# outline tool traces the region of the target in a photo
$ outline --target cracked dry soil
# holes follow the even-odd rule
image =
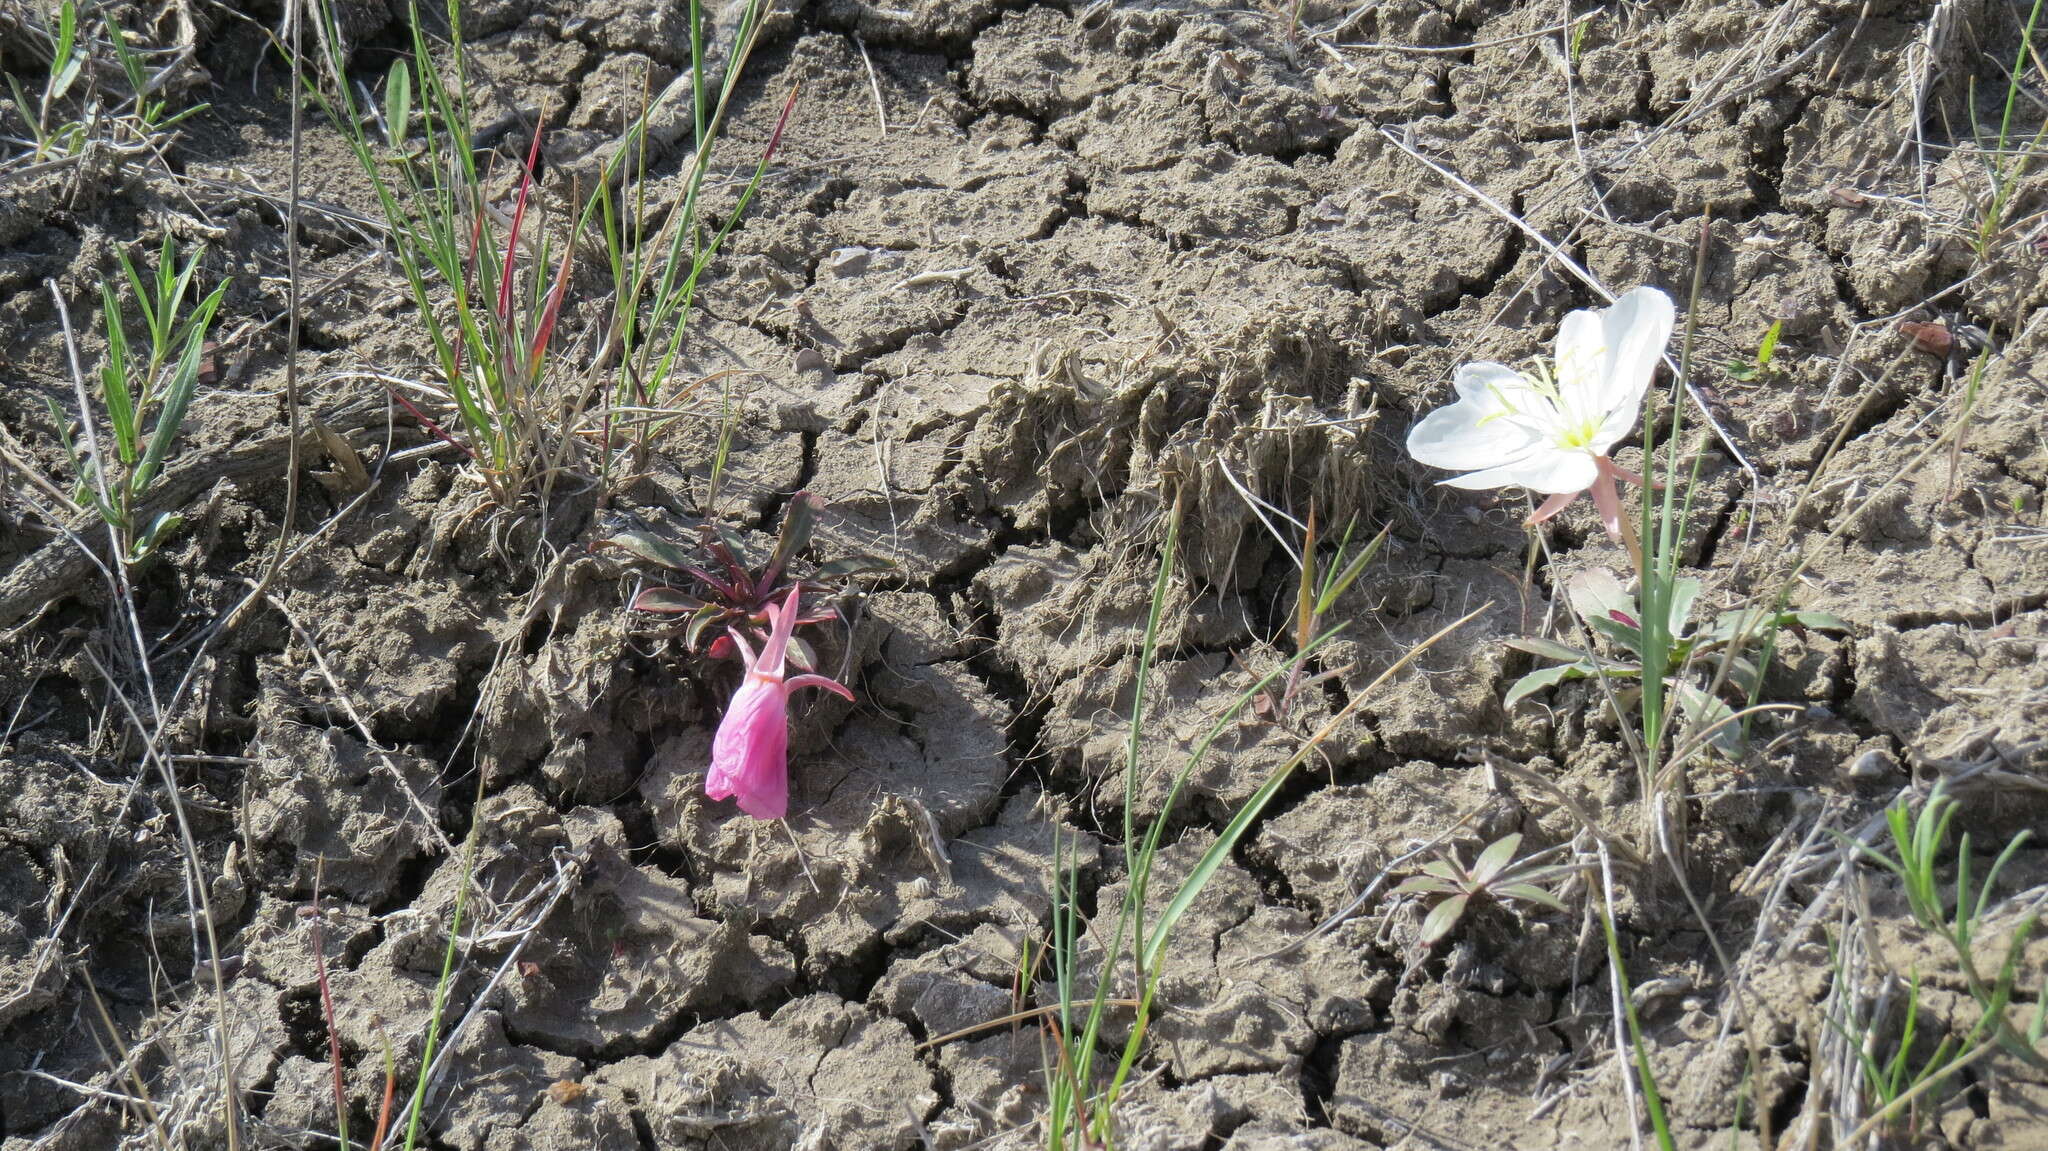
[[[247,1147],[331,1147],[333,1091],[317,969],[326,967],[356,1140],[371,1127],[388,1043],[410,1088],[472,824],[482,825],[447,1068],[423,1128],[446,1151],[1030,1147],[1043,1101],[1040,1035],[1028,1025],[959,1033],[1017,1010],[1019,950],[1044,936],[1055,836],[1073,837],[1092,907],[1120,898],[1124,720],[1166,503],[1178,493],[1187,517],[1136,791],[1143,818],[1218,710],[1284,653],[1295,569],[1242,496],[1393,530],[1384,554],[1340,601],[1336,675],[1283,722],[1240,723],[1188,785],[1161,868],[1183,872],[1272,768],[1410,646],[1474,607],[1480,615],[1352,714],[1221,871],[1173,941],[1142,1081],[1121,1107],[1122,1145],[1141,1149],[1626,1146],[1604,949],[1578,918],[1478,914],[1433,957],[1415,953],[1416,908],[1383,899],[1296,947],[1410,847],[1462,825],[1463,842],[1571,839],[1570,814],[1483,765],[1509,759],[1624,828],[1638,799],[1619,731],[1584,684],[1505,713],[1501,693],[1529,664],[1501,641],[1541,628],[1568,572],[1625,563],[1582,503],[1553,532],[1554,564],[1531,571],[1516,501],[1435,487],[1399,446],[1462,360],[1532,355],[1565,309],[1597,302],[1504,208],[1616,289],[1649,282],[1686,299],[1701,216],[1710,213],[1696,362],[1738,359],[1782,319],[1781,370],[1751,386],[1700,373],[1727,444],[1707,438],[1688,556],[1718,607],[1768,587],[1770,542],[1855,520],[1803,577],[1798,603],[1848,618],[1852,634],[1787,636],[1751,753],[1694,773],[1694,876],[1725,947],[1757,958],[1739,1019],[1711,941],[1669,891],[1647,882],[1620,906],[1623,953],[1681,1146],[1757,1146],[1831,1104],[1817,1086],[1828,936],[1798,911],[1824,875],[1772,895],[1775,860],[1825,813],[1869,816],[1914,774],[1995,758],[2021,784],[1968,799],[1963,819],[1984,842],[2041,822],[2048,621],[2040,259],[2020,244],[1980,268],[1941,211],[1960,211],[1970,88],[2005,90],[1981,49],[2012,59],[2013,12],[1983,0],[1704,0],[1572,10],[1493,0],[1304,5],[1340,51],[1289,37],[1283,3],[780,0],[742,82],[709,218],[728,212],[792,85],[802,92],[776,163],[702,295],[689,373],[745,369],[724,516],[759,542],[797,489],[828,499],[817,554],[877,553],[898,564],[823,647],[860,694],[799,709],[789,835],[703,799],[702,776],[725,681],[622,612],[636,574],[587,545],[628,522],[682,535],[700,518],[716,420],[685,428],[607,505],[569,493],[539,531],[558,560],[538,571],[505,562],[488,516],[464,516],[453,456],[394,453],[433,442],[344,370],[423,365],[398,279],[357,224],[375,205],[331,127],[309,128],[305,229],[308,406],[375,471],[376,488],[293,566],[271,605],[195,660],[193,639],[261,573],[282,514],[284,72],[260,37],[276,8],[206,12],[191,98],[211,101],[155,171],[116,162],[0,188],[0,419],[48,475],[64,472],[44,398],[73,405],[49,277],[86,330],[120,246],[208,239],[208,275],[231,275],[217,382],[200,396],[168,483],[189,522],[134,591],[228,978],[224,992]],[[0,525],[0,700],[15,718],[0,746],[0,1145],[9,1151],[146,1145],[124,1094],[144,1091],[189,1147],[226,1146],[208,1055],[216,1011],[169,799],[95,665],[121,659],[120,616],[78,549],[11,503]],[[485,0],[463,5],[485,140],[510,157],[550,109],[543,194],[559,207],[639,104],[689,65],[681,8],[632,0]],[[1976,271],[1942,313],[2009,333],[1963,447],[1865,502],[1946,427],[1960,376],[1877,321]],[[2048,1080],[2004,1057],[1981,1064],[1927,1125],[1941,1146],[2048,1147]],[[405,33],[385,0],[346,7],[352,66],[373,83]],[[1866,913],[1897,967],[1933,962],[1884,877],[1869,875]],[[332,455],[309,450],[299,529],[312,532],[359,494]],[[1920,118],[1947,158],[1898,165],[1916,118],[1912,81],[1932,25],[1950,26]],[[1939,1025],[1967,1028],[1970,1001],[1953,979],[1925,992]],[[647,192],[664,209],[683,180],[673,147],[652,160]],[[2009,870],[2021,888],[2048,878],[2048,855],[2023,850]],[[2048,943],[2034,945],[2019,996],[2038,996]],[[1586,18],[1568,56],[1559,16]]]

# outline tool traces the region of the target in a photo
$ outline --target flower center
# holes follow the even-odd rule
[[[1569,424],[1559,429],[1555,442],[1560,449],[1579,449],[1588,448],[1599,432],[1600,422],[1593,420],[1582,420],[1575,424]]]

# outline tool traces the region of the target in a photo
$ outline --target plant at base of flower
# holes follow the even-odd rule
[[[742,812],[757,819],[781,819],[787,811],[788,696],[803,687],[822,687],[852,701],[852,691],[829,677],[807,673],[785,679],[785,659],[795,625],[801,620],[800,587],[792,587],[782,605],[767,605],[770,633],[757,656],[737,627],[728,631],[745,664],[744,678],[732,698],[715,734],[705,793],[715,801],[735,797]]]
[[[689,616],[683,630],[686,650],[697,651],[707,632],[751,626],[752,638],[765,643],[771,608],[800,590],[821,600],[839,590],[836,583],[848,576],[884,571],[894,565],[874,556],[853,556],[819,565],[808,577],[790,578],[788,565],[808,545],[817,515],[826,502],[814,493],[800,492],[790,499],[774,549],[763,566],[756,572],[737,535],[722,526],[707,522],[698,528],[699,544],[708,561],[701,564],[682,547],[642,530],[624,531],[598,545],[617,549],[688,576],[694,588],[651,587],[639,592],[630,605],[632,610]],[[827,603],[794,620],[792,627],[838,620],[839,612]],[[728,658],[738,651],[727,635],[717,635],[707,653],[714,659]],[[800,667],[809,668],[814,664],[807,643],[796,638],[791,645],[791,660]]]
[[[1702,588],[1697,578],[1674,579],[1666,627],[1647,630],[1670,639],[1667,652],[1654,664],[1677,671],[1664,682],[1694,730],[1704,733],[1708,746],[1733,759],[1744,751],[1745,734],[1735,707],[1711,692],[1717,680],[1752,704],[1762,688],[1762,666],[1743,652],[1748,643],[1776,643],[1769,637],[1781,630],[1841,633],[1850,630],[1844,621],[1824,611],[1741,609],[1720,612],[1711,623],[1691,630],[1691,610]],[[1638,702],[1645,658],[1645,618],[1638,600],[1610,570],[1594,568],[1574,574],[1564,588],[1579,614],[1610,648],[1600,654],[1538,636],[1508,640],[1508,646],[1558,663],[1536,668],[1519,679],[1504,696],[1503,707],[1510,710],[1536,692],[1571,680],[1604,677],[1614,680],[1613,699],[1626,708]]]
[[[1609,536],[1628,540],[1615,480],[1641,484],[1641,477],[1614,464],[1608,453],[1634,430],[1642,401],[1673,329],[1675,310],[1669,297],[1656,288],[1637,287],[1602,310],[1575,310],[1566,316],[1558,333],[1554,367],[1539,363],[1528,374],[1491,361],[1461,365],[1453,381],[1459,400],[1428,415],[1411,430],[1406,444],[1412,457],[1425,465],[1465,473],[1440,482],[1468,491],[1518,485],[1548,497],[1528,519],[1533,524],[1547,520],[1590,491]]]

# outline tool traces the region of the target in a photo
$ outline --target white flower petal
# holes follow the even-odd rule
[[[1652,381],[1674,327],[1675,309],[1669,297],[1658,288],[1643,286],[1626,293],[1602,313],[1606,355],[1591,413],[1601,417],[1604,435],[1612,417],[1622,417],[1614,423],[1623,428],[1632,427],[1642,399]],[[1603,454],[1620,436],[1594,447]]]
[[[1567,313],[1557,335],[1554,376],[1571,423],[1595,421],[1605,412],[1602,381],[1607,370],[1610,350],[1606,311],[1583,309]]]
[[[1593,456],[1585,451],[1561,449],[1543,445],[1518,458],[1502,461],[1498,465],[1442,481],[1445,485],[1468,490],[1476,490],[1514,485],[1547,495],[1567,494],[1586,490],[1599,477],[1598,467]]]
[[[1542,427],[1517,410],[1526,396],[1543,403],[1519,374],[1500,364],[1478,363],[1461,366],[1454,383],[1461,399],[1428,415],[1411,430],[1406,443],[1410,454],[1419,462],[1454,472],[1489,467],[1526,452],[1544,440]]]

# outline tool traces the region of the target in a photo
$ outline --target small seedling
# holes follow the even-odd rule
[[[1524,637],[1509,641],[1511,647],[1557,662],[1522,675],[1504,697],[1503,706],[1510,709],[1537,691],[1567,681],[1602,676],[1612,680],[1642,680],[1648,631],[1669,639],[1658,665],[1673,670],[1664,682],[1696,729],[1709,732],[1710,745],[1731,756],[1741,753],[1744,734],[1730,705],[1707,690],[1687,669],[1704,666],[1705,657],[1720,655],[1725,666],[1721,678],[1746,698],[1754,698],[1762,681],[1759,665],[1741,650],[1750,639],[1787,628],[1842,632],[1849,626],[1837,617],[1822,612],[1737,610],[1720,613],[1711,624],[1688,633],[1691,609],[1701,589],[1698,579],[1679,578],[1672,581],[1666,626],[1647,630],[1636,598],[1606,569],[1592,569],[1573,578],[1567,587],[1575,608],[1611,649],[1604,655],[1540,637]],[[1616,701],[1624,706],[1635,704],[1639,692],[1623,686],[1616,689]]]
[[[118,22],[110,16],[102,18],[106,37],[131,93],[124,99],[100,90],[94,67],[94,50],[98,44],[74,0],[63,0],[54,13],[54,27],[29,28],[30,50],[48,56],[49,70],[32,99],[12,73],[5,77],[17,109],[33,139],[33,148],[18,159],[38,163],[81,155],[92,141],[116,154],[150,153],[155,137],[209,107],[201,102],[173,113],[169,101],[155,96],[163,87],[164,73],[151,74],[146,59],[152,49],[134,47]]]
[[[810,600],[792,626],[801,627],[836,620],[840,614],[827,602],[847,577],[884,572],[894,567],[888,560],[866,555],[846,557],[821,564],[804,578],[790,575],[790,564],[808,547],[823,498],[802,491],[790,499],[773,551],[757,569],[737,535],[721,524],[700,524],[697,554],[647,531],[635,530],[620,533],[598,545],[617,549],[683,576],[692,583],[688,589],[663,586],[644,589],[631,601],[631,610],[689,616],[683,630],[686,650],[697,651],[707,634],[715,636],[707,653],[714,659],[731,657],[737,650],[726,628],[744,628],[757,642],[766,643],[770,605],[780,604],[799,588]],[[813,655],[800,638],[790,643],[790,661],[805,670],[813,668]]]
[[[72,439],[69,422],[53,400],[47,402],[77,475],[76,502],[93,508],[118,536],[125,561],[143,559],[180,524],[178,515],[164,512],[146,524],[137,522],[143,497],[160,475],[201,376],[203,354],[211,324],[228,285],[225,281],[190,311],[186,311],[203,251],[195,251],[179,269],[172,239],[166,235],[153,274],[146,279],[123,252],[120,263],[144,318],[147,351],[130,345],[114,283],[101,283],[108,352],[98,378],[117,468],[100,456],[97,435],[90,435],[84,449]]]
[[[1942,897],[1936,872],[1956,810],[1956,802],[1939,783],[1914,817],[1903,801],[1887,808],[1886,819],[1896,859],[1857,840],[1847,840],[1862,857],[1887,869],[1899,878],[1915,922],[1950,945],[1969,990],[1992,1018],[2001,1018],[2002,1004],[2012,996],[2011,971],[2037,925],[2037,914],[2026,915],[2013,931],[2004,972],[1988,980],[1978,966],[1975,946],[1991,904],[1992,891],[2003,868],[2032,835],[2026,830],[2019,831],[1996,858],[1980,883],[1974,886],[1971,874],[1972,844],[1967,832],[1961,837],[1955,858],[1954,909],[1950,914]],[[2041,1009],[2027,1035],[2016,1047],[2038,1061],[2031,1053],[2044,1031]],[[1994,1002],[2000,1004],[2000,1011],[1989,1010]]]
[[[1826,1025],[1851,1043],[1862,1075],[1862,1086],[1873,1111],[1888,1116],[1883,1125],[1890,1136],[1906,1145],[1917,1144],[1926,1118],[1935,1108],[1918,1106],[1918,1096],[1931,1092],[1939,1096],[1945,1088],[1946,1068],[1956,1050],[1956,1038],[1944,1035],[1934,1051],[1915,1067],[1910,1060],[1918,1030],[1922,980],[1916,971],[1907,980],[1907,998],[1903,1009],[1898,1037],[1889,1043],[1893,1054],[1880,1060],[1886,1042],[1876,1033],[1881,1020],[1860,1016],[1852,1010],[1845,1018],[1826,1016]]]
[[[1318,540],[1316,510],[1311,506],[1305,532],[1295,617],[1295,651],[1307,651],[1317,635],[1324,631],[1324,620],[1340,596],[1355,582],[1385,543],[1390,527],[1384,529],[1355,554],[1346,559],[1356,522],[1355,516],[1347,526],[1326,568],[1317,555]],[[1301,692],[1350,669],[1346,666],[1306,675],[1306,663],[1296,660],[1280,691],[1264,691],[1253,700],[1253,713],[1263,719],[1285,721]]]
[[[1393,890],[1394,896],[1409,895],[1436,901],[1423,921],[1417,943],[1427,949],[1448,936],[1475,902],[1491,902],[1505,906],[1518,903],[1533,904],[1563,913],[1567,908],[1546,886],[1576,871],[1571,865],[1547,864],[1541,861],[1546,851],[1521,859],[1515,858],[1524,836],[1514,832],[1490,844],[1469,867],[1450,849],[1441,850],[1438,858],[1422,864],[1419,874],[1409,877]]]
[[[1730,361],[1725,369],[1730,378],[1743,382],[1753,382],[1767,377],[1771,372],[1782,329],[1782,318],[1773,322],[1761,340],[1751,361],[1746,363],[1739,360]]]

